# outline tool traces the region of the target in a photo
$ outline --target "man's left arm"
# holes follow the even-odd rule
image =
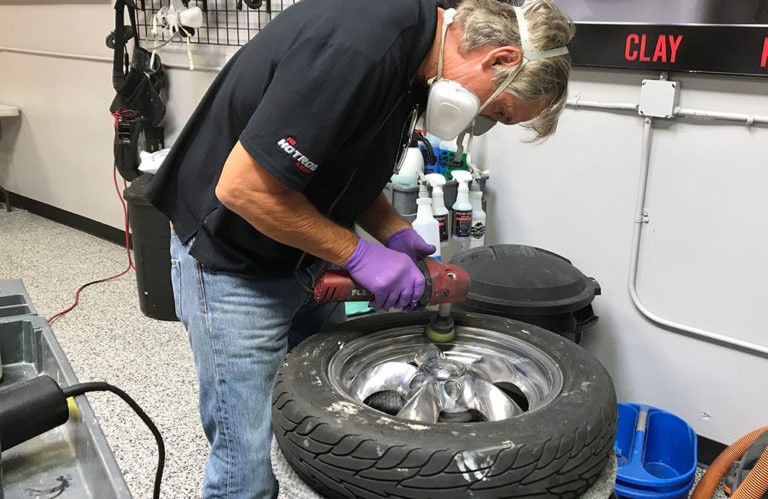
[[[424,240],[394,209],[382,192],[370,207],[358,217],[357,224],[367,232],[390,249],[404,253],[410,256],[414,262],[423,259],[436,251],[435,247]]]
[[[411,228],[411,225],[402,218],[394,209],[388,201],[382,192],[368,209],[358,216],[357,220],[357,224],[364,230],[379,241],[385,244],[390,236],[403,229]]]

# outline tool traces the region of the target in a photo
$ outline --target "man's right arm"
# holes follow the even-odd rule
[[[364,240],[320,214],[303,194],[288,187],[272,175],[249,154],[238,141],[232,150],[223,168],[216,190],[216,195],[223,205],[243,218],[263,234],[283,244],[294,247],[347,269],[354,280],[375,294],[374,305],[379,308],[400,308],[416,306],[425,288],[425,278],[408,255]]]
[[[358,243],[358,236],[321,215],[303,194],[288,187],[272,175],[253,158],[238,141],[232,150],[225,164],[216,188],[216,195],[223,205],[243,218],[263,234],[281,243],[294,247],[337,265],[341,266],[351,257]]]

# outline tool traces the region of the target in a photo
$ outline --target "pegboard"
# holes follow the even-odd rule
[[[195,30],[194,34],[190,39],[190,43],[195,44],[238,46],[243,45],[261,31],[265,25],[286,8],[300,0],[264,0],[257,9],[252,9],[242,0],[191,0],[187,7],[200,7],[203,11],[203,26]],[[170,0],[143,0],[144,10],[137,10],[137,25],[144,48],[151,48],[153,42],[160,43],[167,41],[169,34],[164,30],[159,30],[157,38],[151,33],[153,15],[163,7],[168,7]],[[139,7],[143,6],[140,1]]]

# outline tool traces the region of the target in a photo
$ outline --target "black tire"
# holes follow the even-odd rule
[[[551,332],[515,320],[479,314],[454,314],[458,336],[464,328],[507,334],[525,342],[549,357],[562,372],[562,387],[546,405],[502,421],[424,424],[403,420],[363,405],[338,389],[339,382],[328,377],[332,358],[357,338],[383,338],[377,332],[422,328],[430,319],[430,313],[376,315],[349,321],[308,339],[293,350],[280,369],[273,395],[273,424],[277,441],[286,459],[305,482],[327,498],[372,498],[393,497],[416,498],[577,498],[595,483],[612,456],[617,422],[617,402],[613,383],[604,367],[585,349]]]

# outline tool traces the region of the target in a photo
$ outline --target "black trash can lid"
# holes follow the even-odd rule
[[[476,310],[503,315],[513,314],[544,315],[571,312],[590,305],[595,295],[600,295],[600,288],[596,281],[585,276],[565,258],[552,252],[531,246],[507,244],[500,244],[471,249],[455,255],[449,262],[465,269],[471,278],[471,286],[465,304]]]
[[[123,192],[123,196],[126,201],[141,205],[152,206],[146,198],[145,194],[148,187],[154,176],[153,174],[144,173],[132,180],[127,188]]]

